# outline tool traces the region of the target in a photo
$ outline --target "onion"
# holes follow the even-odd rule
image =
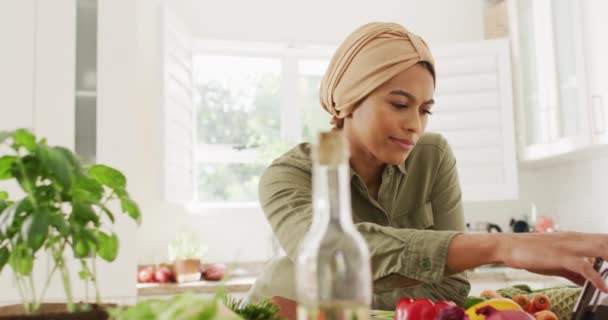
[[[465,310],[460,307],[451,305],[444,308],[436,315],[435,320],[469,320],[469,317],[465,314]]]

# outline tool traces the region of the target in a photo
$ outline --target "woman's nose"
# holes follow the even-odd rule
[[[421,116],[417,113],[419,112],[410,112],[406,115],[406,119],[404,121],[403,127],[405,131],[414,132],[419,134],[422,129],[422,121]]]

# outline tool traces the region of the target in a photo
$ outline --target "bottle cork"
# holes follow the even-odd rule
[[[319,133],[316,151],[318,163],[322,165],[338,165],[348,160],[349,155],[347,142],[341,131],[337,130],[333,130],[331,131]]]

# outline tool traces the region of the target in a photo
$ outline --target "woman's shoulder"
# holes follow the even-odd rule
[[[426,168],[434,165],[432,164],[438,165],[443,161],[452,161],[449,159],[453,158],[453,154],[448,142],[445,137],[438,133],[425,133],[419,140],[412,152],[406,161],[406,165],[414,163],[425,163]]]
[[[276,176],[276,173],[280,175],[291,172],[310,174],[312,170],[311,149],[311,145],[308,143],[300,143],[295,146],[283,154],[273,160],[266,169],[263,176]]]
[[[427,132],[421,137],[417,143],[418,146],[425,146],[437,149],[437,151],[444,152],[449,146],[448,142],[444,136],[438,133]]]
[[[266,199],[276,193],[291,189],[296,189],[300,188],[306,190],[310,189],[312,170],[312,162],[310,156],[310,145],[307,143],[302,143],[297,145],[274,160],[264,171],[260,177],[259,186],[260,199]]]
[[[311,155],[311,147],[310,143],[304,142],[306,143],[299,143],[289,150],[275,159],[273,161],[271,165],[278,164],[290,163],[310,165],[312,164]]]

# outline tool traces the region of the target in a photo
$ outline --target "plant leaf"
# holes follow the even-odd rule
[[[13,174],[12,173],[11,168],[16,158],[15,156],[4,156],[0,158],[0,180],[4,180],[8,179],[13,178]]]
[[[123,212],[125,212],[132,218],[136,221],[138,225],[141,223],[141,215],[140,210],[138,206],[132,199],[128,198],[121,198],[121,207]]]
[[[42,166],[61,186],[65,190],[70,190],[72,182],[72,173],[73,169],[68,159],[66,159],[63,153],[55,148],[49,147],[43,144],[39,144],[36,149],[37,155],[38,155]]]
[[[31,192],[34,187],[34,182],[40,174],[40,166],[38,157],[34,156],[32,153],[21,158],[15,158],[15,165],[11,167],[11,171],[12,175],[16,178],[23,190],[27,192]]]
[[[82,270],[78,272],[79,278],[82,280],[88,280],[86,279],[90,278],[91,274],[86,270]]]
[[[102,199],[104,192],[102,185],[96,180],[92,178],[85,175],[77,175],[74,184],[72,192],[75,198],[81,200],[87,200],[91,202],[98,202]]]
[[[82,174],[84,173],[84,169],[81,162],[75,153],[71,151],[71,150],[64,147],[58,146],[53,147],[53,150],[54,149],[63,155],[63,156],[68,162],[73,169],[76,174]]]
[[[96,226],[99,226],[100,221],[98,216],[93,209],[91,205],[86,203],[80,202],[75,202],[71,205],[73,205],[72,216],[79,221],[83,222],[85,224],[91,220]]]
[[[0,191],[0,199],[4,200],[8,200],[9,196],[9,194],[5,191]]]
[[[0,216],[9,205],[6,201],[0,198]],[[2,234],[1,230],[0,232],[0,236]]]
[[[29,248],[22,243],[14,248],[10,255],[9,259],[9,263],[14,271],[22,275],[27,275],[31,274],[33,267],[33,254]]]
[[[90,167],[88,171],[89,175],[95,179],[103,185],[107,186],[113,190],[118,194],[119,192],[124,190],[126,186],[126,179],[124,175],[119,171],[115,169],[108,166],[98,164]]]
[[[98,204],[98,208],[99,206],[105,214],[106,214],[112,223],[113,224],[115,223],[115,219],[113,214],[106,206],[102,204]]]
[[[103,259],[109,262],[111,262],[115,260],[118,254],[119,242],[117,235],[113,233],[111,236],[99,231],[97,235],[99,240],[99,248],[98,255]]]
[[[49,216],[48,212],[44,211],[35,212],[27,217],[22,225],[22,237],[27,243],[34,253],[42,246],[48,234],[49,220]]]
[[[10,251],[6,247],[2,247],[1,249],[0,247],[0,272],[1,272],[4,266],[5,266],[9,259],[10,255]]]
[[[29,198],[30,197],[27,197],[18,202],[17,210],[16,208],[17,213],[21,213],[24,212],[28,213],[33,212],[33,207],[32,203]]]
[[[89,248],[91,249],[95,249],[95,252],[99,244],[99,240],[97,236],[97,230],[95,229],[83,229],[82,234],[83,238],[88,241],[90,245]]]
[[[49,217],[49,221],[50,225],[54,227],[61,235],[65,237],[69,235],[69,228],[64,218],[63,214],[59,213],[52,213]]]
[[[18,129],[14,132],[13,137],[14,141],[17,146],[21,146],[31,152],[34,152],[36,144],[35,140],[35,136],[27,130],[25,129]]]
[[[13,224],[17,211],[17,209],[20,204],[20,202],[16,202],[11,205],[5,209],[0,213],[0,233],[7,235],[9,229]]]
[[[35,188],[34,189],[34,197],[35,197],[38,204],[45,203],[49,203],[56,200],[55,199],[57,193],[55,189],[52,185],[42,185]]]
[[[87,240],[85,240],[81,238],[73,237],[73,249],[75,257],[79,258],[83,258],[88,257],[89,253],[89,247],[86,241]]]

